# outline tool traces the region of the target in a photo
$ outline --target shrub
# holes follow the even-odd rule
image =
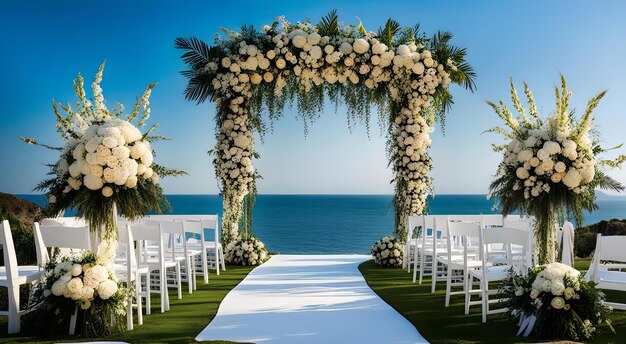
[[[595,249],[597,234],[608,235],[626,235],[626,220],[612,219],[608,221],[601,221],[595,224],[581,227],[576,230],[575,241],[574,245],[575,255],[582,258],[589,257]]]

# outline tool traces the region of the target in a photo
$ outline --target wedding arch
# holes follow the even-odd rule
[[[387,124],[387,156],[394,173],[395,191],[395,233],[404,239],[407,216],[423,213],[432,186],[429,174],[433,163],[427,151],[431,144],[430,135],[437,120],[442,121],[453,101],[447,85],[454,83],[473,91],[475,74],[472,67],[465,61],[466,49],[450,45],[451,32],[438,32],[430,37],[420,31],[419,25],[403,28],[391,18],[376,32],[367,32],[359,19],[358,24],[343,25],[333,10],[316,25],[307,20],[293,24],[281,16],[258,32],[253,26],[243,26],[240,32],[221,29],[228,37],[215,36],[215,44],[211,46],[196,38],[176,38],[176,47],[185,51],[182,58],[189,68],[181,73],[189,79],[185,94],[186,98],[199,104],[210,99],[216,104],[216,146],[212,151],[215,170],[223,196],[223,240],[226,244],[239,237],[240,230],[251,228],[252,210],[256,193],[256,180],[259,176],[253,166],[253,159],[260,158],[254,148],[253,133],[265,134],[267,120],[277,119],[286,105],[294,102],[306,126],[323,109],[325,96],[337,105],[343,101],[347,107],[349,120],[370,120],[370,105],[377,105],[381,122]]]

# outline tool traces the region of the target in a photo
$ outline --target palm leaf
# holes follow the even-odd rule
[[[329,36],[331,37],[339,35],[340,31],[339,28],[339,24],[337,10],[335,9],[330,12],[330,13],[323,17],[321,19],[320,23],[317,25],[318,29],[318,33],[322,36]]]
[[[211,83],[214,77],[208,74],[202,73],[200,74],[196,74],[190,79],[186,88],[184,92],[186,100],[195,101],[200,104],[207,100],[211,101],[215,101],[216,93]]]
[[[197,67],[202,66],[211,61],[211,59],[216,52],[214,47],[209,47],[205,42],[194,37],[187,38],[177,37],[175,41],[175,48],[187,51],[181,56],[181,57],[185,63],[196,69]]]
[[[400,29],[400,24],[396,21],[390,18],[389,18],[386,23],[384,28],[380,27],[379,28],[377,33],[380,41],[388,46],[391,46],[394,38]]]

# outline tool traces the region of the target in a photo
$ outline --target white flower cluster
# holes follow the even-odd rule
[[[404,247],[400,241],[396,238],[392,236],[386,236],[377,241],[372,247],[371,251],[371,255],[373,256],[375,263],[381,266],[392,267],[398,267],[402,265],[402,259]]]
[[[225,254],[225,258],[228,263],[247,266],[254,266],[262,264],[268,257],[268,253],[264,243],[255,238],[251,238],[247,239],[240,239],[232,241],[226,246]]]
[[[287,84],[287,78],[292,77],[304,93],[323,83],[347,85],[360,84],[370,89],[386,86],[393,102],[401,105],[402,110],[395,124],[399,141],[397,149],[402,150],[402,154],[396,154],[395,166],[399,177],[409,182],[410,212],[414,214],[421,212],[425,203],[426,193],[430,180],[425,176],[430,169],[430,160],[425,152],[430,144],[429,134],[432,130],[420,116],[421,111],[429,106],[433,95],[440,88],[444,88],[451,82],[446,68],[454,69],[454,64],[450,60],[446,65],[437,63],[430,52],[413,43],[392,48],[382,43],[371,32],[359,38],[341,34],[335,37],[321,36],[309,23],[299,23],[294,29],[283,21],[283,31],[265,25],[265,34],[257,45],[245,41],[237,35],[231,35],[231,39],[240,39],[225,51],[226,56],[207,63],[199,72],[212,75],[212,87],[218,94],[218,103],[221,108],[228,108],[217,137],[215,166],[217,174],[224,186],[224,194],[230,196],[226,206],[239,208],[244,197],[249,191],[254,180],[252,137],[247,106],[252,94],[252,87],[264,83],[273,85],[275,95],[281,95]],[[226,234],[236,238],[239,210],[225,209],[224,221]]]
[[[571,306],[567,302],[567,300],[579,299],[580,283],[579,279],[580,275],[579,271],[567,265],[560,263],[550,263],[536,277],[532,284],[532,288],[530,291],[530,297],[533,301],[533,303],[537,309],[543,307],[542,293],[546,293],[552,296],[549,306],[555,309],[560,309],[569,310]]]
[[[587,185],[594,179],[596,163],[592,149],[592,143],[587,134],[581,135],[577,141],[572,140],[569,129],[563,129],[556,132],[549,126],[547,129],[536,129],[520,128],[524,139],[514,138],[509,144],[504,152],[504,172],[514,173],[519,180],[513,186],[513,190],[524,190],[524,198],[540,197],[544,193],[549,193],[552,187],[560,183],[564,185],[570,190],[577,194],[587,192]]]
[[[41,285],[45,287],[42,294],[45,298],[53,296],[58,297],[64,297],[79,302],[82,309],[87,309],[91,307],[94,300],[97,297],[102,300],[107,300],[114,296],[120,290],[117,280],[112,272],[106,266],[95,263],[82,264],[82,258],[69,258],[49,268],[42,279]]]
[[[101,190],[104,197],[112,197],[115,187],[135,188],[139,177],[157,183],[158,176],[151,167],[153,160],[152,150],[148,141],[143,139],[141,132],[129,122],[118,119],[111,119],[103,124],[93,124],[81,133],[80,138],[72,140],[66,145],[57,164],[57,172],[59,176],[67,178],[67,185],[64,191],[66,193],[72,190],[79,190],[83,185],[90,190]]]

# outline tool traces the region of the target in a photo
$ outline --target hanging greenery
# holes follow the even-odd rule
[[[214,165],[224,199],[223,238],[226,243],[239,237],[242,224],[251,224],[251,218],[240,222],[244,200],[254,187],[258,175],[251,160],[258,157],[253,144],[253,133],[266,134],[269,121],[279,118],[286,106],[295,104],[307,130],[307,125],[318,117],[327,97],[335,106],[346,105],[349,123],[364,122],[369,125],[372,104],[378,107],[380,120],[388,126],[388,156],[395,175],[396,189],[396,230],[403,239],[406,219],[423,211],[428,193],[432,192],[429,172],[432,166],[427,150],[431,143],[429,136],[437,119],[443,123],[444,115],[453,101],[447,85],[453,82],[473,91],[475,73],[465,59],[466,50],[449,44],[453,34],[441,31],[430,37],[420,31],[419,26],[403,28],[392,18],[376,32],[368,32],[361,23],[344,25],[340,22],[336,11],[332,11],[317,24],[306,21],[292,23],[281,17],[258,32],[254,27],[244,25],[239,32],[221,29],[227,37],[215,36],[215,43],[211,46],[196,38],[176,38],[176,47],[185,51],[181,58],[190,68],[181,73],[189,79],[185,94],[186,98],[199,104],[208,100],[216,103],[216,145],[214,151]],[[251,217],[252,211],[245,211],[245,217]]]

